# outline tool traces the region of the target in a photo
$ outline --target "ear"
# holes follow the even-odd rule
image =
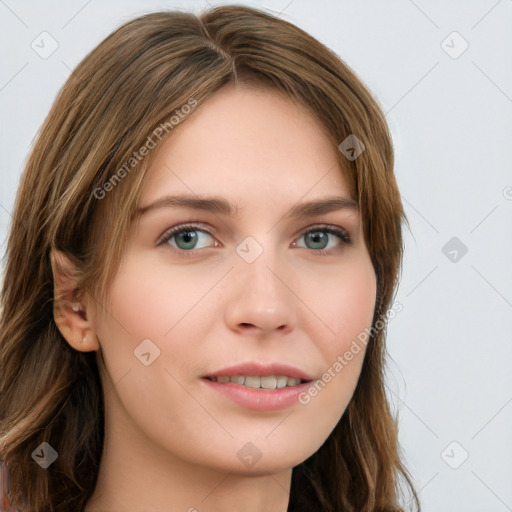
[[[70,259],[60,251],[52,251],[50,255],[54,285],[54,302],[53,311],[55,323],[62,335],[74,349],[85,352],[99,350],[99,345],[95,333],[93,321],[94,317],[94,304],[88,294],[80,294],[77,288],[76,275],[76,270]]]

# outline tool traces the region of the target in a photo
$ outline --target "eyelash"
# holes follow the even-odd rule
[[[157,247],[166,244],[173,236],[186,231],[201,231],[213,237],[214,235],[209,230],[204,228],[204,226],[192,223],[186,223],[172,228],[163,233],[156,243]],[[323,232],[337,236],[343,244],[352,246],[353,242],[347,232],[334,226],[322,224],[309,228],[301,234],[299,238],[303,237],[310,233]],[[319,250],[305,248],[319,256],[328,256],[339,250],[339,248],[324,250]],[[187,256],[194,256],[196,252],[204,249],[205,248],[185,250],[173,247],[169,245],[171,249]]]

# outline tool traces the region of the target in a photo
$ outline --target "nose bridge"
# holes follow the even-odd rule
[[[263,295],[269,304],[278,300],[287,300],[284,292],[284,285],[279,275],[279,269],[283,269],[284,265],[277,263],[276,251],[266,250],[252,263],[243,265],[240,271],[244,276],[249,292],[253,292],[253,296]]]
[[[284,260],[277,247],[272,247],[270,241],[271,237],[267,236],[264,243],[257,242],[254,238],[249,237],[240,243],[236,250],[240,259],[237,263],[232,276],[233,282],[230,288],[232,292],[227,309],[227,322],[234,328],[244,325],[250,324],[265,331],[277,329],[292,328],[296,323],[296,306],[294,296],[287,281],[291,279]]]

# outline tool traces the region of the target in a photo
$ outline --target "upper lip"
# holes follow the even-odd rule
[[[206,375],[205,377],[236,376],[285,376],[306,381],[310,381],[314,378],[302,370],[291,365],[277,362],[263,362],[251,361],[230,366]]]

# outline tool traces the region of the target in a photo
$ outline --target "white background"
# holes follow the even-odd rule
[[[405,228],[406,250],[402,279],[397,297],[404,309],[389,324],[388,341],[390,356],[388,379],[389,396],[400,415],[400,438],[403,452],[420,494],[424,512],[503,512],[512,509],[512,342],[512,172],[512,0],[468,1],[348,1],[264,0],[238,3],[264,8],[305,29],[344,59],[370,87],[385,110],[395,143],[397,178],[411,230]],[[180,7],[197,11],[222,2],[126,1],[27,1],[1,0],[0,21],[2,64],[0,70],[1,154],[0,183],[0,238],[3,251],[19,177],[34,137],[61,86],[77,63],[116,27],[136,16],[154,10]],[[45,60],[30,47],[44,30],[58,42],[58,49]],[[458,238],[457,246],[442,249],[453,236]],[[455,30],[470,46],[458,56],[465,42],[456,35],[448,37]],[[461,243],[469,250],[462,257]]]

